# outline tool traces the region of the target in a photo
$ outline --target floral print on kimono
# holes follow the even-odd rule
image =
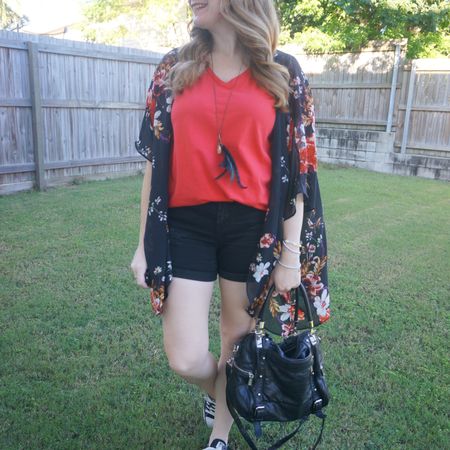
[[[307,290],[310,303],[313,307],[317,325],[326,321],[330,318],[330,299],[328,290],[326,233],[317,174],[317,156],[315,138],[315,119],[313,101],[308,81],[298,62],[292,55],[276,50],[273,60],[289,69],[290,79],[289,112],[277,110],[275,124],[271,136],[272,174],[269,202],[260,239],[255,244],[255,254],[250,263],[246,286],[249,304],[246,310],[252,317],[258,313],[267,294],[270,275],[281,253],[283,236],[283,222],[296,213],[296,195],[302,192],[304,200],[303,221],[301,235],[301,279]],[[173,49],[162,58],[154,73],[147,93],[145,110],[138,139],[135,143],[136,150],[152,164],[151,190],[144,239],[144,247],[147,263],[146,282],[150,289],[150,304],[155,314],[161,314],[172,278],[172,266],[169,247],[169,231],[167,223],[168,185],[173,136],[171,117],[172,92],[164,86],[164,80],[171,68],[178,60],[178,49]],[[284,336],[294,331],[292,322],[294,315],[291,300],[279,295],[270,299],[270,320],[279,327]]]

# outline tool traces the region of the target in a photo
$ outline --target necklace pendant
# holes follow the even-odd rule
[[[219,133],[218,137],[217,146],[217,154],[219,154],[219,156],[222,152],[222,148],[221,137]]]

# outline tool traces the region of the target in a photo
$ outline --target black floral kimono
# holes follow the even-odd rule
[[[283,236],[283,221],[293,216],[296,211],[296,193],[303,193],[304,211],[301,235],[301,278],[308,294],[316,325],[327,321],[330,315],[327,273],[327,249],[325,228],[317,174],[317,157],[315,141],[315,120],[313,103],[307,79],[296,59],[292,56],[277,50],[273,59],[288,68],[291,77],[290,82],[289,113],[277,109],[275,122],[271,137],[272,171],[269,204],[259,242],[255,242],[255,253],[250,265],[246,284],[249,303],[247,309],[248,315],[255,316],[267,294],[270,275],[281,252]],[[170,68],[178,61],[178,49],[174,49],[163,57],[156,69],[147,94],[145,110],[138,139],[135,143],[136,150],[152,164],[151,190],[144,239],[144,244],[147,267],[145,278],[150,290],[150,305],[156,314],[161,314],[172,278],[172,266],[169,245],[169,230],[167,220],[169,174],[173,132],[171,120],[172,93],[163,86],[163,81]],[[270,299],[270,318],[278,327],[283,336],[289,335],[293,330],[294,307],[289,296],[279,295]],[[298,317],[304,320],[304,313],[300,308]]]

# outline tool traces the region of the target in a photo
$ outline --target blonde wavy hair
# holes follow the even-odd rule
[[[287,110],[289,91],[289,71],[283,66],[273,61],[273,55],[278,44],[279,24],[277,13],[272,0],[221,0],[220,8],[223,19],[232,26],[237,35],[237,40],[243,52],[247,57],[251,72],[258,85],[263,88],[274,97],[275,107]],[[172,90],[175,96],[194,83],[209,65],[209,58],[213,45],[212,35],[208,30],[195,27],[192,27],[190,32],[191,38],[190,42],[180,48],[178,61],[171,69],[166,83]]]

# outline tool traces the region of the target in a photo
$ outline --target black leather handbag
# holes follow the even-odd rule
[[[287,422],[299,420],[299,424],[293,431],[277,441],[268,450],[278,449],[298,432],[302,424],[308,420],[310,415],[314,414],[323,420],[319,436],[312,449],[316,448],[321,439],[326,416],[322,410],[328,404],[330,397],[323,372],[323,359],[320,347],[320,339],[316,334],[310,306],[305,288],[302,284],[295,290],[295,323],[297,325],[301,291],[309,321],[310,329],[285,337],[281,343],[276,343],[264,329],[264,324],[261,320],[261,307],[256,328],[235,345],[231,358],[227,361],[226,368],[227,383],[226,388],[226,397],[228,408],[240,432],[252,450],[259,450],[242,423],[240,417],[253,424],[256,437],[259,438],[262,434],[261,422]],[[275,289],[272,284],[265,301],[269,299]]]

